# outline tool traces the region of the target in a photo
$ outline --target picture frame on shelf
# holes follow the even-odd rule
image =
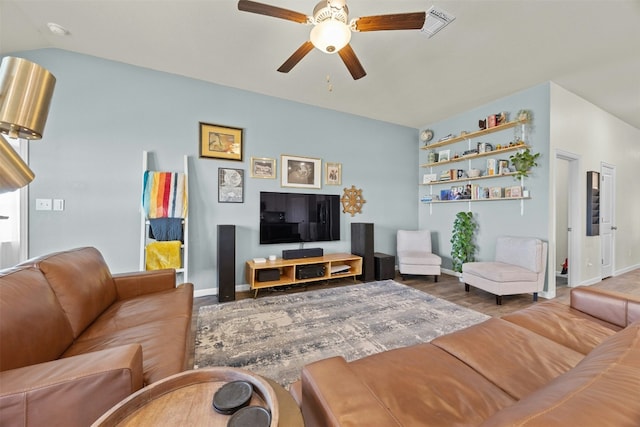
[[[432,182],[437,181],[437,174],[430,173],[428,174],[424,174],[423,177],[423,184],[428,184]]]
[[[218,168],[218,203],[244,203],[244,169],[224,168]]]
[[[499,159],[498,162],[498,175],[504,175],[509,173],[510,172],[509,167],[509,161],[504,159]]]
[[[325,162],[325,185],[341,185],[342,179],[342,168],[341,163],[329,162]]]
[[[513,186],[511,189],[511,196],[514,198],[521,198],[522,196],[522,187],[520,186]]]
[[[445,162],[450,160],[450,149],[446,150],[443,150],[439,151],[438,156],[438,162]]]
[[[322,162],[321,159],[288,155],[281,155],[281,187],[287,187],[308,188],[321,189]]]
[[[230,127],[200,122],[199,155],[200,158],[208,158],[228,160],[243,161],[243,128]]]
[[[250,175],[252,178],[271,179],[275,179],[277,174],[276,163],[276,159],[270,158],[251,157],[250,169],[251,173]]]
[[[503,198],[503,188],[501,187],[496,187],[491,187],[490,190],[489,198],[492,199],[499,199]]]

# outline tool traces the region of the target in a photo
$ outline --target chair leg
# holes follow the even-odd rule
[[[465,291],[468,292],[470,291],[470,285],[465,283]]]
[[[496,295],[496,304],[498,305],[502,305],[502,296],[500,295]]]
[[[538,294],[539,293],[535,292],[533,294],[533,301],[536,302],[538,301]]]

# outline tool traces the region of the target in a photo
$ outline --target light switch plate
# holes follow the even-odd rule
[[[65,204],[64,199],[53,199],[53,210],[56,211],[62,211],[64,210],[64,206]]]

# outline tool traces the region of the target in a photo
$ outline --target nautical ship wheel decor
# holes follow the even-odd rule
[[[363,198],[361,189],[356,189],[353,184],[350,189],[344,188],[344,193],[341,200],[343,207],[343,213],[350,213],[352,217],[357,213],[361,213],[363,205],[367,201]]]

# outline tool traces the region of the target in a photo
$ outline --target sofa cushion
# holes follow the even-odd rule
[[[517,265],[502,263],[504,262],[470,262],[463,264],[463,273],[471,274],[496,282],[534,282],[538,280],[538,274],[526,268]]]
[[[86,247],[52,254],[33,260],[34,265],[42,271],[58,299],[69,320],[75,339],[108,307],[116,300],[116,290],[108,267],[99,251],[94,248]]]
[[[403,251],[398,253],[398,257],[402,264],[423,265],[441,265],[441,257],[432,253],[416,251]]]
[[[640,319],[640,298],[612,291],[588,287],[580,287],[571,289],[570,298],[570,305],[574,308],[602,320],[613,324],[623,328],[632,323]]]
[[[495,261],[519,266],[536,273],[540,271],[542,266],[539,262],[542,258],[543,245],[541,240],[533,238],[511,237],[498,237],[496,241]]]
[[[144,383],[149,384],[174,374],[182,372],[185,368],[187,362],[186,358],[187,340],[191,339],[190,328],[191,317],[187,318],[176,318],[146,322],[139,325],[86,339],[81,336],[61,357],[68,357],[128,344],[138,344],[142,345],[144,379]]]
[[[4,371],[49,361],[56,359],[71,345],[73,338],[71,327],[62,308],[44,276],[39,270],[27,267],[21,267],[0,271],[0,371]]]
[[[619,329],[612,325],[607,325],[595,318],[563,304],[551,301],[543,302],[501,317],[504,320],[509,321],[583,354],[587,354],[608,337],[615,334]]]
[[[498,318],[493,318],[484,322],[456,332],[433,339],[432,344],[441,348],[459,359],[502,389],[515,399],[520,399],[541,387],[554,378],[573,368],[584,356],[577,352],[517,325]]]
[[[578,426],[604,426],[631,427],[640,425],[640,322],[636,322],[625,329],[608,338],[588,355],[573,369],[511,406],[498,413],[481,425],[484,427],[513,426],[540,427],[573,425]]]
[[[86,340],[110,334],[121,330],[146,324],[150,322],[180,318],[191,319],[191,308],[193,304],[193,287],[189,284],[182,284],[176,288],[166,291],[154,293],[124,300],[117,301],[101,314],[99,318],[85,330],[78,340]]]
[[[384,406],[392,412],[400,425],[407,426],[427,425],[432,426],[462,426],[477,425],[497,411],[514,403],[514,399],[498,387],[476,372],[462,361],[432,344],[426,343],[375,354],[349,363],[351,369]]]

